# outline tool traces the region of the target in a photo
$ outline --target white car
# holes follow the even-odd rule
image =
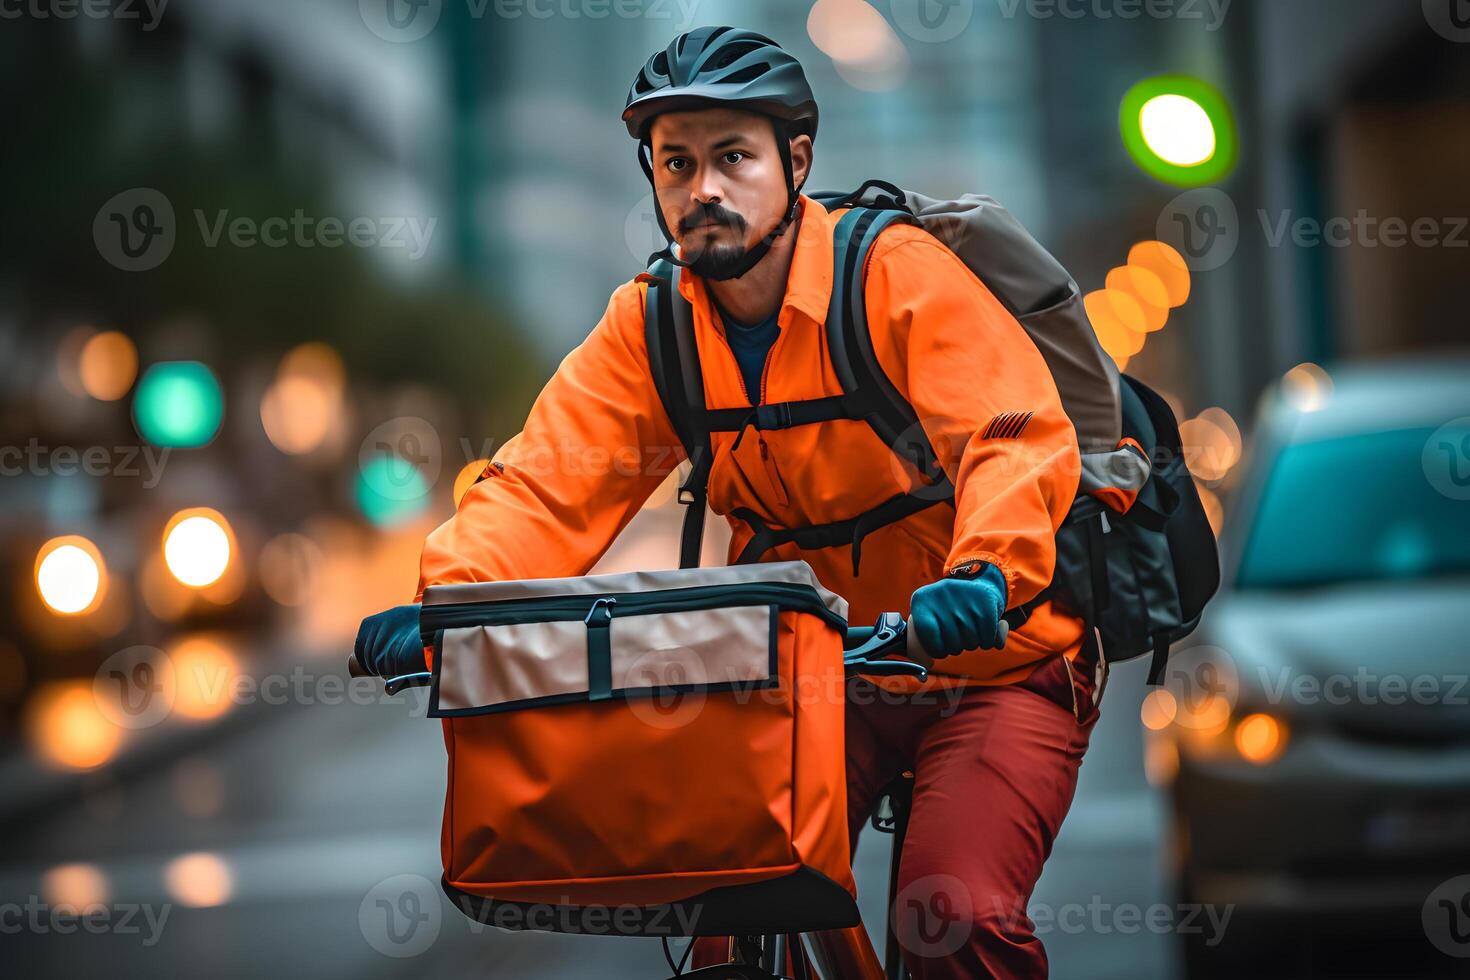
[[[1171,656],[1168,687],[1144,708],[1167,716],[1150,724],[1149,769],[1173,802],[1173,855],[1182,902],[1232,907],[1231,923],[1218,947],[1189,944],[1191,973],[1226,958],[1301,976],[1342,976],[1320,958],[1362,946],[1392,951],[1395,976],[1466,975],[1470,953],[1470,361],[1448,358],[1343,369],[1295,391],[1289,385],[1263,400],[1250,460],[1222,539],[1223,584],[1196,634]]]

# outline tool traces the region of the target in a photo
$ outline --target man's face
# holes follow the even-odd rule
[[[680,246],[682,255],[696,273],[717,278],[734,268],[746,251],[775,229],[787,206],[787,187],[771,118],[739,109],[715,108],[663,113],[654,119],[650,132],[655,190],[665,221]],[[804,134],[791,141],[794,180],[799,187],[810,165],[811,141]]]

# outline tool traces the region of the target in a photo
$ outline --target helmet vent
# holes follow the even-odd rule
[[[660,51],[654,57],[652,61],[652,66],[653,70],[658,76],[665,77],[669,76],[669,63],[666,51]]]
[[[769,69],[769,64],[758,63],[745,67],[724,77],[720,80],[725,83],[743,83],[752,81],[766,74]]]

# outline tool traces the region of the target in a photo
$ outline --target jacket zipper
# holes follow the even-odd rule
[[[789,494],[762,432],[758,429],[756,433],[763,467],[780,506],[784,507],[789,504]],[[780,328],[777,337],[767,354],[762,370],[758,396],[755,404],[765,404],[767,379],[776,350],[784,338],[785,330]],[[737,377],[746,403],[751,404],[750,394],[742,370],[725,333],[723,328],[717,332],[735,364]]]
[[[761,458],[766,469],[768,477],[778,498],[779,503],[783,508],[789,504],[789,494],[774,458],[762,434],[758,429],[757,433]],[[761,373],[759,400],[760,405],[766,403],[767,380],[776,352],[785,336],[785,328],[779,328],[777,337],[768,352]]]

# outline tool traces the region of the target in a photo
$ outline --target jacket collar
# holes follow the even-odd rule
[[[836,222],[830,213],[819,203],[805,195],[799,195],[800,205],[797,234],[779,321],[783,326],[790,322],[785,312],[789,306],[819,325],[825,323],[833,284],[833,231]],[[684,268],[679,277],[680,294],[696,308],[713,309],[704,279]]]

